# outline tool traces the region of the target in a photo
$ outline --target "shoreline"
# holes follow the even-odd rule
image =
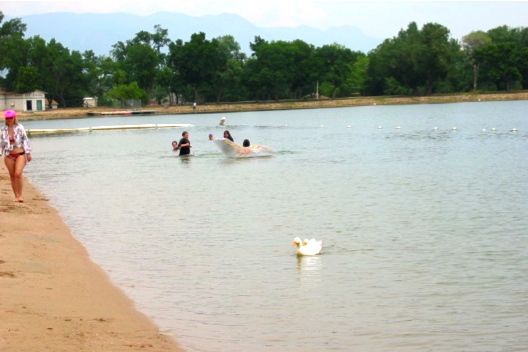
[[[517,91],[515,92],[489,93],[471,93],[414,97],[359,97],[332,99],[262,102],[214,103],[198,105],[196,111],[193,111],[192,105],[164,106],[146,106],[139,110],[146,110],[151,115],[173,115],[184,114],[225,113],[260,111],[306,109],[318,109],[363,106],[380,105],[438,104],[472,102],[528,100],[528,91]],[[21,120],[42,120],[97,117],[121,116],[111,114],[123,110],[123,108],[96,107],[98,108],[64,108],[53,110],[30,112],[17,112]],[[111,115],[100,115],[101,112],[109,112]]]
[[[0,350],[5,352],[44,351],[118,351],[133,351],[178,352],[182,350],[173,339],[160,333],[159,328],[141,312],[137,311],[132,301],[116,286],[111,282],[107,274],[91,260],[87,251],[72,234],[57,212],[40,192],[25,179],[24,188],[25,203],[14,203],[7,171],[2,160],[0,168],[0,274]]]

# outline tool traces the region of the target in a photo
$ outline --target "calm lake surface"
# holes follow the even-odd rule
[[[195,156],[184,160],[173,155],[169,142],[180,137],[181,129],[114,131],[32,138],[34,160],[25,173],[51,200],[79,240],[87,247],[92,257],[150,318],[189,351],[524,351],[528,350],[528,102],[492,102],[438,105],[378,106],[332,109],[197,115],[103,118],[23,123],[28,128],[80,127],[132,123],[188,123]],[[274,148],[274,157],[237,160],[225,158],[207,138],[209,132],[221,137],[223,129],[217,125],[220,117],[227,116],[227,126],[238,143],[245,138]],[[298,259],[290,243],[295,236],[323,239],[323,255]]]

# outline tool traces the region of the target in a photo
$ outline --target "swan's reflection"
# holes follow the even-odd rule
[[[321,256],[297,256],[297,270],[301,272],[313,272],[320,271],[322,267],[322,265]]]
[[[320,286],[321,282],[321,277],[322,261],[321,256],[297,256],[297,270],[299,274],[298,279],[301,288],[312,290],[315,288]]]

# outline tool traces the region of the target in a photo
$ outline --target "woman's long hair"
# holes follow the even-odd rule
[[[224,138],[228,139],[232,142],[234,142],[234,140],[229,131],[227,130],[225,130],[223,135],[224,137]]]

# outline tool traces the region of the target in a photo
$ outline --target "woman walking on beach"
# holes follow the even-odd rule
[[[24,202],[22,195],[23,181],[22,173],[26,163],[32,161],[31,153],[31,149],[27,135],[23,126],[17,122],[15,110],[6,110],[4,113],[5,121],[5,125],[2,129],[0,135],[0,154],[4,155],[4,161],[9,173],[11,184],[15,197],[15,202]]]

